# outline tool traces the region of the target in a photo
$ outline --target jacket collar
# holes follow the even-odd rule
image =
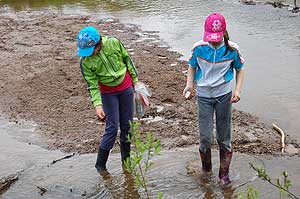
[[[102,40],[102,45],[104,46],[108,38],[106,37],[108,36],[101,36]]]
[[[208,46],[215,50],[219,49],[223,47],[225,44],[223,39],[222,42],[217,48],[216,48],[208,42]]]

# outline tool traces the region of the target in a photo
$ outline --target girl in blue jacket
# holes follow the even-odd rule
[[[229,40],[225,19],[220,13],[212,13],[206,18],[204,28],[204,35],[202,40],[194,44],[191,57],[188,62],[189,65],[186,86],[183,91],[183,96],[190,98],[189,94],[192,92],[194,81],[196,84],[196,90],[198,109],[198,123],[200,135],[200,145],[199,149],[203,173],[210,173],[212,169],[211,156],[211,145],[213,126],[213,119],[214,113],[216,118],[216,137],[219,147],[220,157],[219,180],[221,184],[226,184],[230,183],[229,174],[229,168],[232,157],[233,151],[231,143],[231,121],[232,103],[236,103],[240,101],[240,95],[244,77],[244,72],[243,68],[244,60],[241,55],[237,44]],[[233,92],[230,82],[233,78],[235,70],[236,83]]]

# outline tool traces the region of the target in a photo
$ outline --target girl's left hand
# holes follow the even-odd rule
[[[231,98],[231,103],[236,103],[240,101],[240,92],[238,91],[234,91]]]
[[[133,82],[133,87],[135,90],[136,85],[137,85],[141,82],[138,81],[134,83]]]
[[[184,97],[186,98],[184,99],[190,99],[192,97],[191,93],[193,88],[191,87],[193,86],[189,86],[187,85],[184,89],[182,95]]]

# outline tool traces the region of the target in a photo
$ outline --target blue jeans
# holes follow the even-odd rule
[[[224,149],[228,151],[232,151],[231,138],[231,112],[232,106],[230,101],[231,101],[232,92],[215,98],[197,97],[198,109],[198,124],[200,135],[200,145],[199,150],[204,153],[211,148],[212,137],[213,125],[213,119],[214,113],[216,116],[216,138],[220,149]]]
[[[130,132],[130,128],[129,121],[133,121],[133,88],[131,87],[118,93],[101,94],[103,106],[103,109],[106,115],[106,123],[105,130],[100,146],[103,150],[108,150],[112,149],[116,139],[119,125],[120,123],[120,131],[121,129],[120,138],[120,142],[125,144],[128,140],[128,135]]]

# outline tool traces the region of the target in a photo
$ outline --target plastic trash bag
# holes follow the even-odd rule
[[[148,86],[141,82],[138,82],[135,86],[134,102],[135,106],[135,114],[137,117],[141,117],[144,116],[144,111],[145,107],[150,105],[149,98],[152,94]]]

